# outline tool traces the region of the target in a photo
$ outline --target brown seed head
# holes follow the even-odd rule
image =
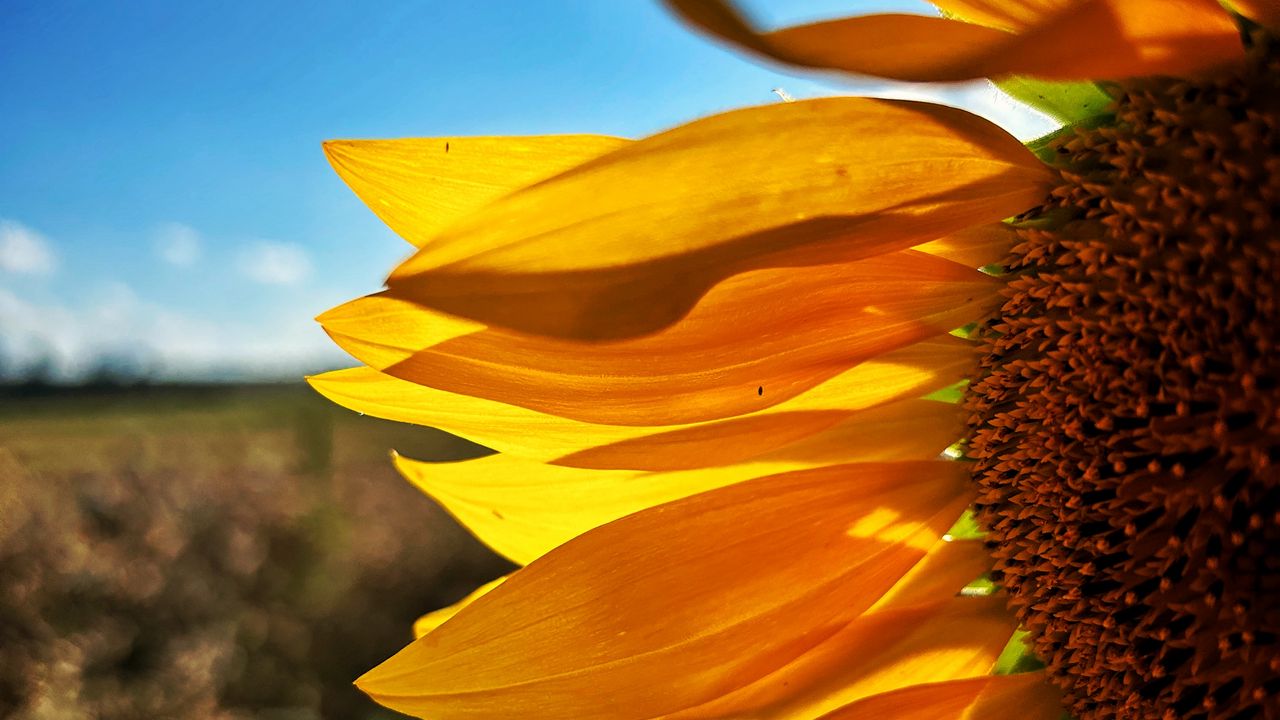
[[[985,358],[966,398],[980,519],[989,531],[999,579],[1076,718],[1280,720],[1280,320],[1280,64],[1271,42],[1259,36],[1250,67],[1200,81],[1151,80],[1126,84],[1118,93],[1113,124],[1079,131],[1057,145],[1062,180],[1043,207],[1030,214],[1020,243],[1006,263],[1010,276],[1003,307],[984,327]]]

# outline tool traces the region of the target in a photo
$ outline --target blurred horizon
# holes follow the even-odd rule
[[[775,87],[799,99],[836,93],[929,99],[977,111],[1025,139],[1042,133],[1050,124],[981,83],[932,88],[803,75],[756,63],[688,31],[651,1],[540,0],[517,4],[445,4],[390,0],[372,9],[335,1],[203,5],[159,1],[96,5],[63,1],[10,0],[0,12],[0,71],[6,79],[6,112],[0,115],[0,340],[0,382],[82,383],[107,378],[171,382],[301,380],[302,374],[351,364],[311,319],[334,304],[378,290],[383,277],[410,249],[369,212],[328,167],[319,144],[327,138],[567,133],[595,133],[638,137],[732,107],[776,102]],[[926,2],[809,0],[786,2],[745,2],[762,24],[772,26],[869,11],[931,12]]]

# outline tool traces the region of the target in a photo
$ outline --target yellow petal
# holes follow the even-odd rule
[[[451,223],[510,192],[545,179],[627,144],[627,139],[589,135],[566,135],[562,136],[413,138],[392,140],[335,140],[324,143],[324,150],[334,169],[359,197],[396,233],[418,247]]]
[[[442,504],[462,524],[488,546],[517,563],[525,564],[556,546],[592,528],[628,514],[700,492],[772,474],[835,464],[868,461],[883,452],[864,444],[842,442],[853,432],[824,433],[807,441],[736,464],[665,472],[622,470],[597,470],[546,464],[509,455],[499,454],[458,462],[420,462],[396,455],[396,467],[407,480]],[[958,433],[936,439],[931,454],[918,453],[922,460],[935,456],[958,437]],[[930,403],[934,412],[954,427],[955,409],[943,403]],[[915,429],[897,426],[897,432],[915,433]]]
[[[1215,0],[1086,0],[1067,2],[942,2],[979,22],[989,22],[993,27],[943,18],[889,14],[849,18],[759,33],[725,0],[667,0],[669,4],[693,24],[715,36],[772,59],[799,66],[840,70],[901,80],[932,82],[1024,75],[1050,80],[1120,79],[1138,76],[1187,74],[1243,58],[1243,51],[1235,25]]]
[[[823,716],[820,720],[1058,720],[1065,716],[1058,693],[1048,684],[1043,672],[1013,675],[989,676],[914,686],[864,699]]]
[[[968,501],[969,485],[958,463],[901,463],[827,468],[768,477],[712,491],[634,514],[578,537],[516,573],[447,622],[356,681],[377,700],[398,711],[438,720],[485,717],[569,717],[579,719],[641,720],[708,702],[768,675],[840,630],[890,588],[938,539]]]
[[[585,423],[479,398],[441,391],[394,378],[363,367],[331,372],[308,378],[308,382],[325,397],[347,408],[377,417],[439,428],[505,453],[548,462],[590,450],[589,459],[568,462],[592,467],[638,467],[644,469],[699,466],[687,443],[669,442],[695,426],[628,427]],[[949,336],[942,336],[898,350],[860,364],[805,393],[762,411],[757,415],[838,411],[846,413],[904,398],[917,397],[960,380],[972,371],[976,358],[971,343]],[[646,448],[652,454],[651,465],[628,466],[628,459],[642,455]],[[611,450],[602,446],[628,442]],[[726,428],[721,437],[732,435],[731,428]],[[641,439],[653,435],[652,443]]]
[[[1018,241],[1017,231],[1011,225],[1002,222],[975,226],[929,242],[916,246],[916,250],[941,257],[966,266],[974,268],[998,264],[1004,261],[1012,248]]]
[[[753,268],[818,265],[850,261],[908,247],[981,222],[994,221],[1027,209],[1043,198],[1051,174],[1022,144],[988,121],[960,110],[923,103],[855,98],[827,98],[738,110],[698,121],[629,145],[551,179],[503,197],[445,229],[388,277],[389,293],[432,308],[492,325],[541,335],[594,340],[626,338],[653,332],[677,320],[716,281]]]
[[[377,295],[348,303],[319,318],[336,342],[359,360],[390,375],[443,390],[495,400],[585,422],[647,426],[699,422],[737,416],[777,405],[871,357],[944,333],[982,316],[998,302],[1001,283],[974,270],[926,253],[903,251],[855,262],[806,268],[769,268],[736,275],[714,286],[688,315],[657,334],[621,341],[588,344],[493,330],[471,333],[439,343],[440,332],[453,324],[452,318],[401,301],[399,315],[388,309],[397,300]]]
[[[506,575],[484,584],[457,602],[444,608],[433,611],[422,616],[414,622],[413,631],[415,639],[423,636],[435,629],[454,616],[463,608],[469,605],[477,599],[495,588],[505,580]]]
[[[1272,30],[1280,29],[1280,1],[1274,0],[1230,0],[1229,4],[1240,14],[1255,21],[1259,24]]]
[[[790,663],[750,685],[704,705],[668,716],[672,720],[751,717],[755,720],[795,720],[799,718],[815,718],[860,699],[914,685],[987,675],[1014,630],[1015,622],[999,598],[953,598],[926,604],[870,612],[853,620],[847,626]]]

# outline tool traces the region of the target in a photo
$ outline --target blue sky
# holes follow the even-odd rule
[[[341,183],[323,158],[319,142],[328,138],[595,132],[636,137],[732,107],[778,101],[770,91],[779,85],[797,98],[837,94],[923,96],[975,109],[1027,138],[1049,126],[982,85],[905,89],[882,82],[800,76],[750,62],[687,31],[649,0],[334,1],[205,3],[146,0],[124,3],[48,0],[7,0],[0,9],[0,76],[5,79],[0,131],[0,375],[20,374],[43,357],[59,377],[75,378],[106,358],[137,358],[166,377],[294,377],[306,370],[347,364],[310,319],[333,304],[372,291],[407,250]],[[883,9],[929,13],[924,2],[759,0],[745,4],[767,26]]]

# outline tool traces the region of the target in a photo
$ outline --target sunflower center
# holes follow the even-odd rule
[[[998,577],[1077,720],[1100,718],[1280,719],[1280,375],[1280,171],[1280,64],[1274,43],[1258,36],[1247,68],[1198,81],[1146,79],[1118,89],[1114,122],[1077,132],[1057,145],[1062,180],[1045,205],[1032,213],[1006,266],[1011,273],[1004,305],[983,327],[985,358],[966,398],[980,519],[990,533]]]

